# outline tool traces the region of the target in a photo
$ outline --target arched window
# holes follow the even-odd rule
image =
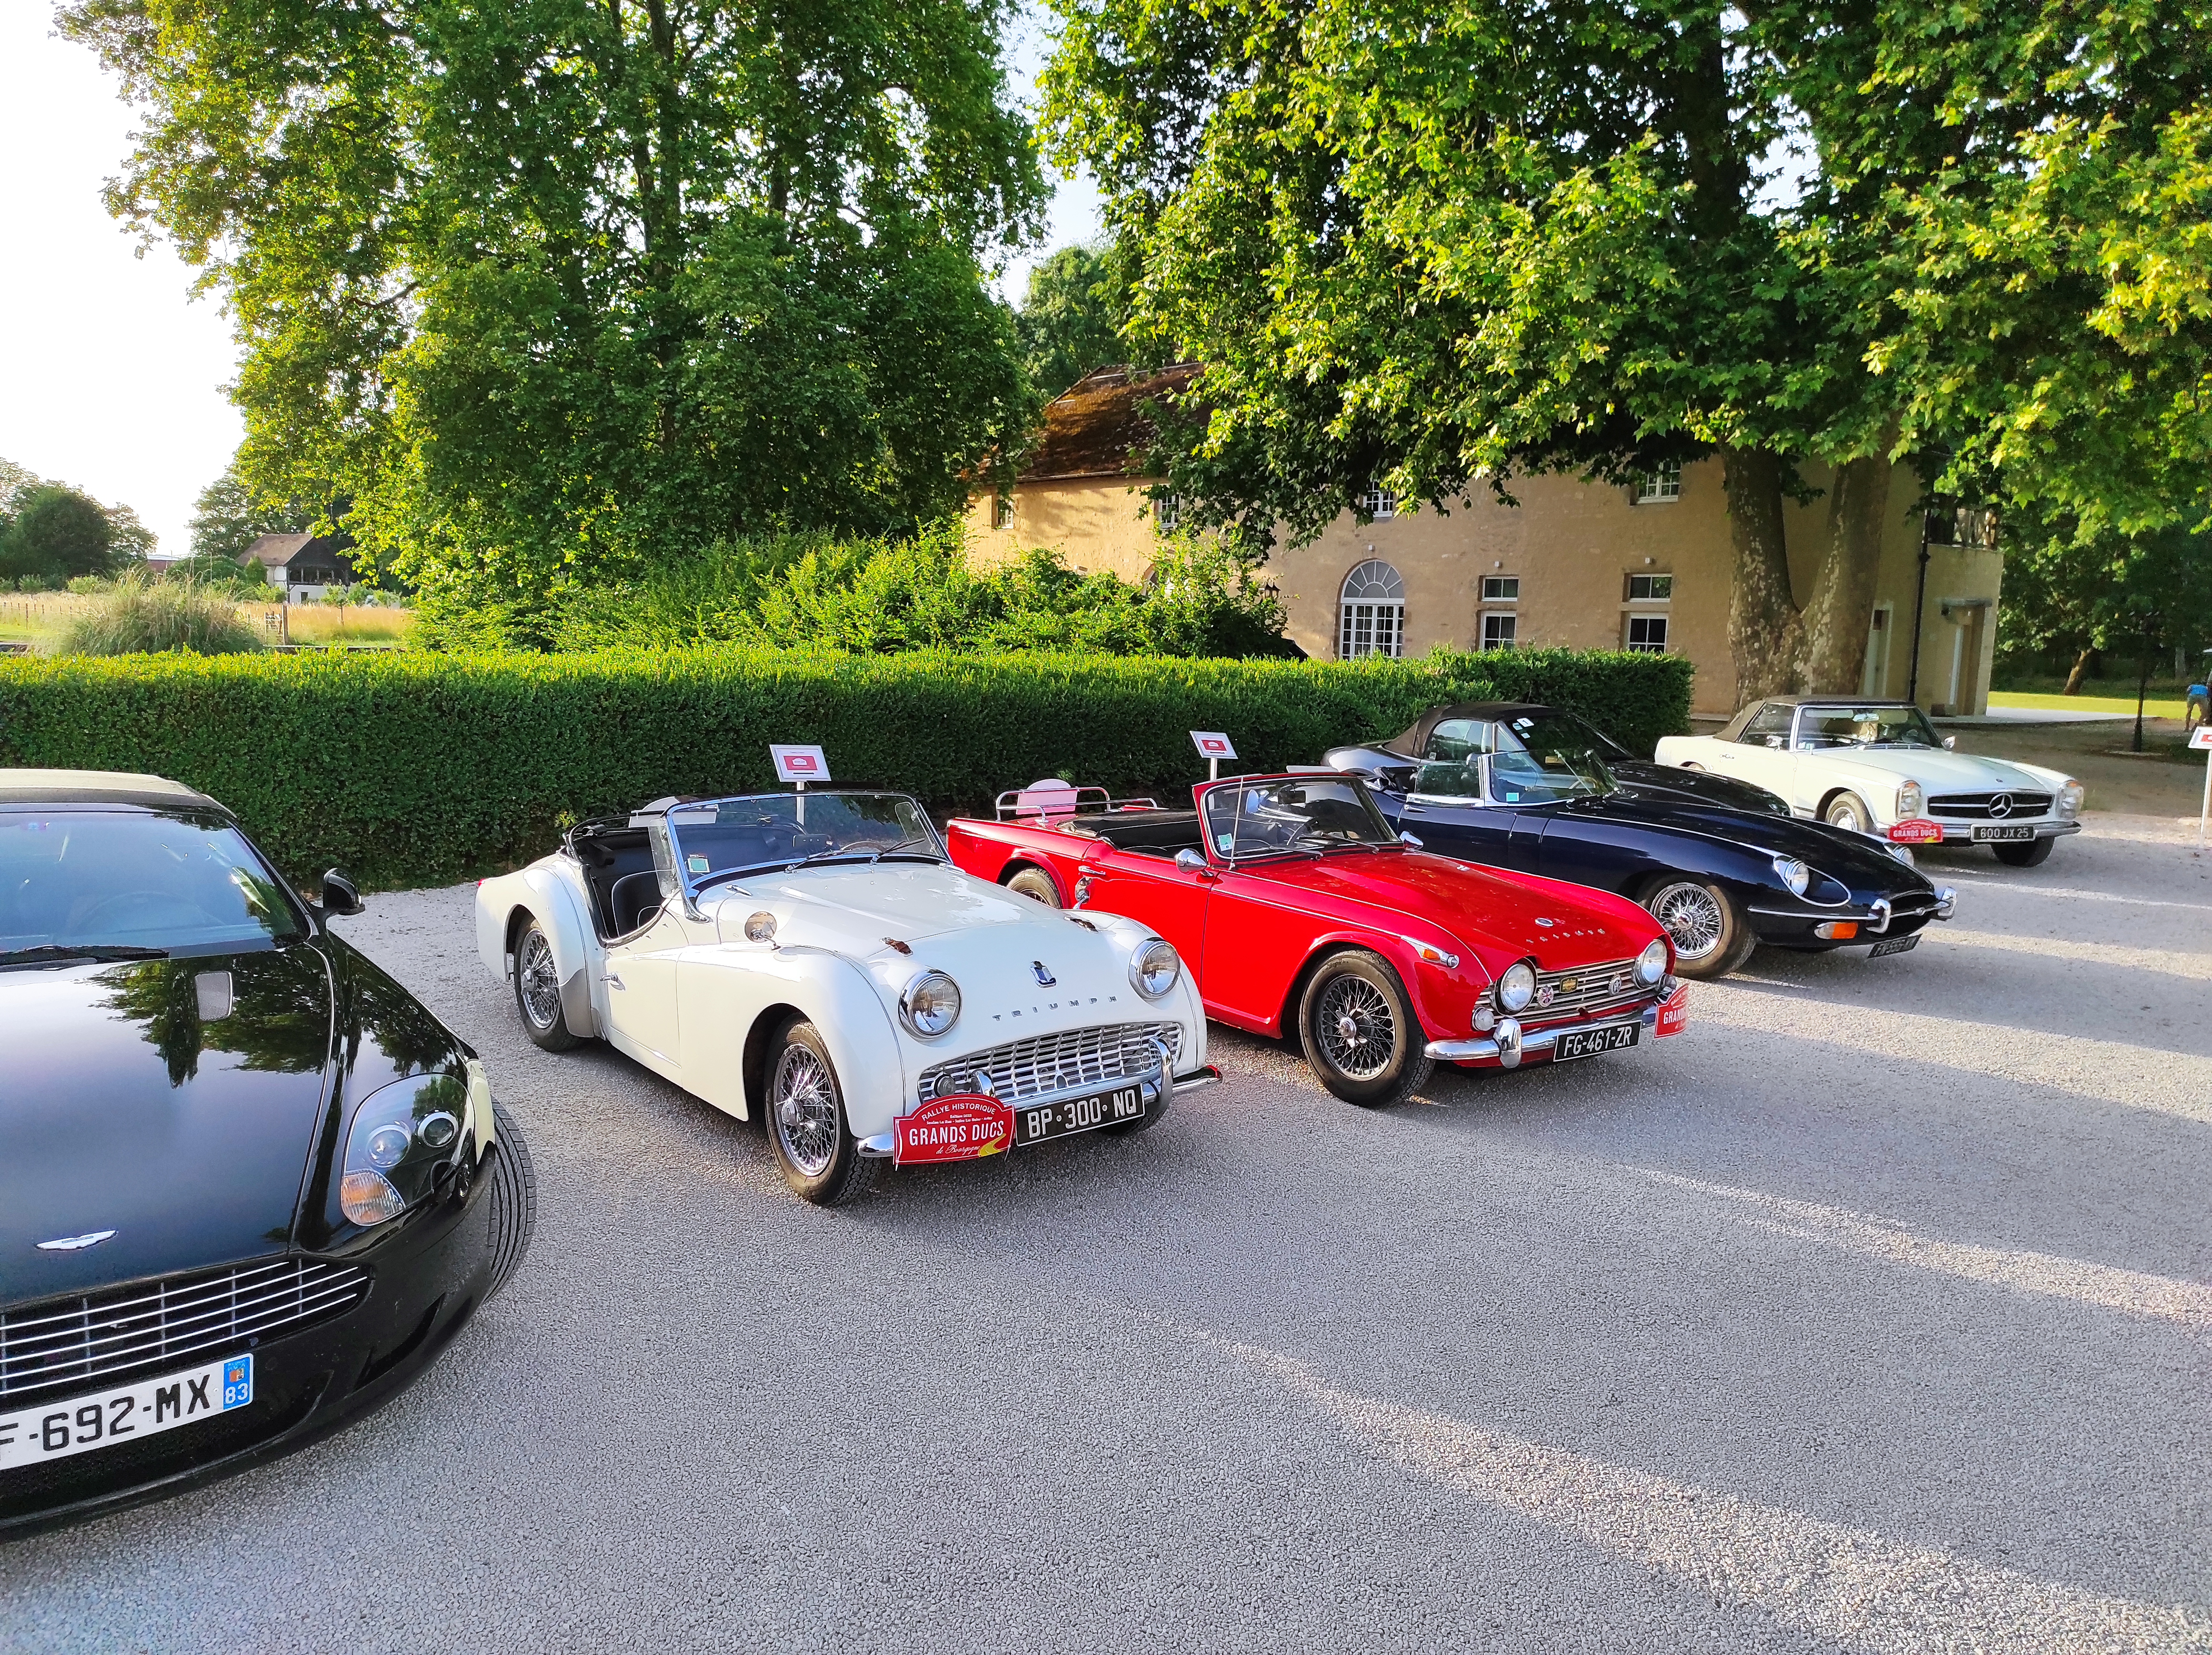
[[[1339,658],[1349,659],[1373,653],[1395,658],[1403,655],[1405,598],[1403,582],[1397,571],[1385,561],[1370,559],[1353,568],[1344,582],[1340,599]]]

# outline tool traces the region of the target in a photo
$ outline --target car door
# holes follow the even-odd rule
[[[1197,872],[1177,866],[1171,854],[1122,850],[1100,841],[1083,860],[1075,880],[1076,907],[1126,917],[1150,927],[1176,949],[1189,970],[1200,970],[1210,894],[1218,877],[1211,867]]]
[[[1712,766],[1734,777],[1766,788],[1787,799],[1793,797],[1790,783],[1794,773],[1796,755],[1790,748],[1794,707],[1787,703],[1769,702],[1747,721],[1734,742],[1716,741],[1711,750]]]
[[[1491,866],[1530,870],[1534,845],[1516,843],[1520,808],[1486,797],[1484,787],[1485,755],[1474,755],[1462,762],[1425,762],[1416,773],[1413,789],[1398,806],[1399,827],[1421,840],[1425,849]]]
[[[655,918],[635,935],[606,949],[603,969],[611,1038],[619,1049],[679,1084],[682,1075],[678,975],[680,953],[690,942],[679,901],[665,902]]]

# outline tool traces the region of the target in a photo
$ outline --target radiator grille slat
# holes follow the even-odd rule
[[[1958,820],[2031,819],[2048,814],[2052,803],[2052,795],[2039,792],[2008,792],[2002,795],[2011,802],[2004,818],[1992,818],[1990,805],[1999,795],[1998,791],[1933,796],[1926,802],[1929,815]]]
[[[1638,1006],[1652,994],[1635,979],[1633,960],[1602,962],[1570,971],[1539,973],[1536,995],[1521,1020],[1526,1026]]]
[[[166,1278],[154,1284],[46,1301],[0,1312],[0,1403],[152,1369],[338,1313],[356,1303],[366,1294],[370,1272],[360,1266],[289,1258]]]
[[[994,1094],[1010,1105],[1046,1094],[1090,1086],[1105,1087],[1143,1075],[1156,1066],[1155,1040],[1166,1048],[1170,1072],[1180,1058],[1181,1027],[1170,1021],[1104,1026],[1014,1041],[935,1064],[923,1071],[919,1083],[922,1098],[934,1097],[940,1077],[980,1071],[988,1076]]]

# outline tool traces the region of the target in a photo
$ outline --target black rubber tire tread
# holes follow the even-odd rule
[[[793,1044],[807,1046],[821,1061],[836,1091],[839,1118],[840,1147],[828,1168],[817,1177],[809,1178],[787,1161],[775,1121],[766,1117],[772,1102],[763,1096],[763,1126],[773,1157],[791,1191],[812,1204],[825,1207],[842,1206],[863,1196],[874,1182],[876,1160],[861,1155],[845,1115],[842,1084],[825,1043],[810,1021],[799,1017],[786,1023],[769,1044],[763,1076],[772,1076],[781,1052]]]
[[[1709,881],[1698,881],[1718,901],[1724,915],[1724,929],[1720,947],[1701,961],[1686,961],[1676,956],[1675,975],[1689,980],[1712,980],[1732,974],[1747,961],[1759,942],[1747,911],[1725,886]],[[1687,882],[1683,875],[1662,874],[1646,882],[1638,902],[1647,905],[1667,886]]]
[[[1385,1109],[1403,1102],[1428,1081],[1435,1064],[1425,1053],[1427,1037],[1414,1014],[1407,994],[1391,964],[1379,955],[1365,949],[1348,949],[1329,956],[1313,971],[1300,997],[1297,1021],[1299,1040],[1310,1070],[1334,1096],[1360,1107]],[[1362,1081],[1338,1071],[1329,1062],[1314,1031],[1321,993],[1329,982],[1346,974],[1358,975],[1379,990],[1390,1003],[1398,1040],[1391,1065],[1372,1080]]]
[[[1063,906],[1057,889],[1049,876],[1034,866],[1024,864],[1006,880],[1006,888],[1030,898],[1047,906],[1057,909]]]
[[[2019,868],[2038,867],[2049,859],[2057,843],[2056,835],[2039,838],[2028,843],[1994,844],[1990,847],[1996,859],[2004,865]]]
[[[503,1289],[526,1254],[534,1235],[537,1210],[537,1179],[526,1142],[514,1118],[503,1106],[494,1103],[495,1145],[489,1170],[491,1185],[488,1194],[493,1271],[484,1298],[487,1302]]]
[[[1823,820],[1832,825],[1843,827],[1850,831],[1872,834],[1874,818],[1868,806],[1855,792],[1844,791],[1831,799],[1823,813]],[[1853,819],[1839,822],[1835,820],[1838,809],[1847,804],[1850,808],[1849,815]]]
[[[556,1052],[570,1050],[583,1044],[585,1039],[573,1033],[566,1021],[565,1007],[559,1008],[551,1028],[541,1031],[534,1023],[525,1007],[522,997],[521,961],[528,939],[533,934],[544,935],[544,928],[534,914],[526,914],[526,922],[516,937],[513,954],[514,964],[509,980],[519,1020],[527,1037],[542,1050]]]

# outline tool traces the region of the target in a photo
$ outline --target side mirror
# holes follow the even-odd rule
[[[1203,873],[1208,871],[1210,864],[1203,853],[1194,849],[1184,848],[1177,852],[1174,859],[1176,867],[1180,870],[1189,873]]]
[[[1956,746],[1956,737],[1948,735],[1942,737],[1942,746],[1946,750],[1954,750]]]
[[[1420,839],[1412,834],[1401,831],[1398,837],[1401,843],[1416,850],[1425,849],[1425,842]]]
[[[365,906],[356,884],[342,870],[332,868],[323,877],[319,906],[325,917],[346,917],[357,915],[363,912]]]

